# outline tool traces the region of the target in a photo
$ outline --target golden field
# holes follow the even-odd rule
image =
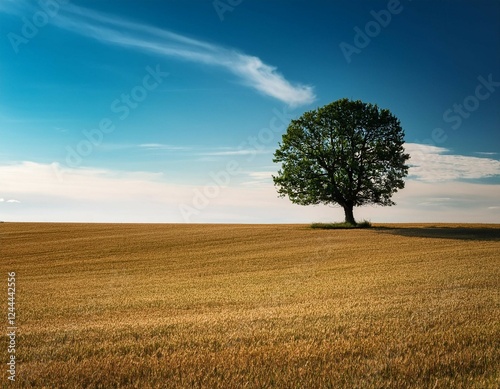
[[[41,388],[498,388],[500,380],[500,225],[389,225],[357,230],[322,230],[303,225],[68,224],[2,223],[0,229],[2,316],[7,317],[7,272],[16,272],[16,383],[6,380],[7,342],[4,335],[0,352],[3,369],[0,387]]]

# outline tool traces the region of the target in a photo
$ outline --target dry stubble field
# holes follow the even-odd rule
[[[72,388],[450,388],[497,388],[500,378],[500,225],[452,226],[395,225],[367,230],[315,230],[303,225],[173,225],[29,224],[0,223],[2,291],[7,296],[7,272],[17,272],[17,372],[15,384],[11,385],[3,368],[1,387]],[[4,335],[0,355],[6,367],[8,345]],[[7,297],[2,300],[2,316],[7,317]]]

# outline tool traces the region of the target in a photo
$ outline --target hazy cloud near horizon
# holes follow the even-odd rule
[[[124,221],[184,222],[179,209],[180,203],[193,207],[194,193],[202,193],[207,183],[213,186],[213,182],[202,182],[198,185],[189,185],[167,182],[162,173],[146,172],[131,172],[89,168],[67,169],[56,163],[45,164],[26,161],[18,164],[0,165],[0,182],[7,183],[0,192],[4,198],[15,198],[20,207],[14,212],[0,207],[3,217],[12,220],[36,221],[51,220],[49,216],[32,217],[28,211],[41,201],[52,204],[51,209],[61,207],[57,217],[61,221]],[[356,210],[358,218],[370,218],[374,221],[439,221],[459,222],[467,214],[471,221],[496,222],[500,214],[498,186],[475,183],[463,183],[461,179],[500,175],[500,162],[489,158],[470,157],[457,155],[444,155],[448,150],[438,147],[415,144],[406,144],[406,148],[413,157],[413,163],[418,164],[410,170],[414,178],[407,179],[406,188],[395,195],[396,207],[363,207]],[[192,218],[192,222],[228,221],[255,222],[271,222],[278,219],[288,222],[306,223],[314,221],[342,220],[342,210],[329,207],[303,207],[291,204],[288,199],[278,199],[271,178],[272,171],[239,171],[240,184],[234,182],[218,189],[219,195],[214,198],[207,198],[207,205],[201,208]]]

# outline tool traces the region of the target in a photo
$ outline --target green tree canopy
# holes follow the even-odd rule
[[[395,204],[391,199],[393,194],[404,187],[404,178],[409,171],[406,162],[410,156],[404,152],[404,132],[398,119],[387,109],[381,109],[376,105],[345,99],[341,99],[318,109],[304,113],[299,119],[292,120],[274,156],[274,162],[281,163],[281,168],[273,179],[280,197],[288,196],[292,202],[300,205],[323,204],[337,204],[344,208],[346,223],[356,224],[353,213],[353,207],[371,204],[390,206]]]

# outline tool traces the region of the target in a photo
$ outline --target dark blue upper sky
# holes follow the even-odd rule
[[[0,7],[1,38],[0,43],[0,164],[10,166],[27,160],[39,165],[56,163],[62,169],[98,169],[114,172],[161,172],[164,182],[186,185],[205,185],[212,172],[221,170],[235,157],[243,173],[231,181],[232,188],[247,184],[261,173],[276,171],[271,158],[285,127],[275,132],[270,139],[258,138],[259,131],[278,119],[283,127],[293,117],[343,97],[365,100],[391,110],[401,121],[409,144],[429,144],[439,148],[422,148],[433,156],[424,160],[438,161],[449,168],[459,160],[466,166],[478,164],[474,172],[465,171],[463,166],[438,177],[427,173],[435,167],[422,167],[413,175],[420,180],[447,179],[495,184],[498,177],[498,153],[500,149],[500,1],[469,1],[249,1],[137,1],[46,0],[36,1],[3,1]],[[97,134],[102,120],[109,120],[115,131]],[[89,151],[81,144],[89,139],[84,131],[94,134]],[[155,80],[150,70],[159,69],[162,77]],[[150,89],[142,84],[148,76]],[[249,145],[256,136],[258,144]],[[127,102],[123,96],[133,94]]]

